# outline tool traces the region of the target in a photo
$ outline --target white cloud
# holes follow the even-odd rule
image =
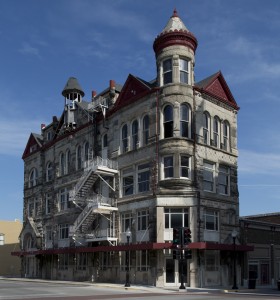
[[[23,54],[37,56],[35,57],[41,58],[40,54],[39,53],[39,49],[30,45],[28,42],[23,42],[21,48],[20,47],[19,52]]]
[[[271,153],[263,152],[257,152],[250,150],[245,150],[241,149],[239,152],[238,168],[240,173],[246,174],[259,175],[278,175],[280,168],[280,154]]]

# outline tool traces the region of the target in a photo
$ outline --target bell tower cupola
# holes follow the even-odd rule
[[[194,85],[194,75],[195,53],[197,46],[197,39],[186,27],[178,15],[176,9],[175,9],[167,24],[161,33],[156,38],[153,44],[153,48],[155,53],[157,66],[157,77],[159,86],[163,86],[167,84],[178,84],[178,83],[190,85]]]
[[[74,77],[70,77],[67,82],[62,92],[62,94],[65,98],[65,99],[73,101],[81,102],[84,95],[84,93],[82,89],[79,84],[78,80]]]

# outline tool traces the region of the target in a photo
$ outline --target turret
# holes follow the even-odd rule
[[[195,37],[187,28],[179,17],[175,9],[167,24],[163,30],[154,41],[153,48],[155,52],[157,67],[157,76],[159,87],[170,83],[194,85],[194,75],[195,53],[197,46],[197,41]]]

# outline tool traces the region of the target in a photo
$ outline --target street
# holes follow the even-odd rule
[[[135,299],[139,300],[146,299],[152,300],[161,299],[168,299],[173,298],[177,300],[190,299],[196,300],[219,299],[245,299],[249,300],[262,299],[275,299],[280,300],[280,292],[274,290],[268,291],[265,293],[250,291],[252,292],[225,293],[218,290],[214,291],[192,290],[186,291],[170,290],[151,287],[138,286],[127,288],[121,285],[112,285],[71,282],[56,282],[33,280],[16,280],[0,279],[0,300],[16,300],[20,299],[45,300],[82,300],[115,299]]]

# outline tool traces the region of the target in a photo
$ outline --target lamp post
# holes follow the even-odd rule
[[[231,233],[233,240],[234,255],[233,256],[234,260],[234,264],[233,268],[234,266],[233,272],[234,270],[233,278],[234,276],[233,281],[233,285],[232,289],[238,289],[236,281],[236,240],[237,234],[238,234],[236,230],[232,230],[234,231]]]
[[[126,278],[125,287],[130,287],[129,269],[129,250],[127,250],[126,253]],[[128,227],[126,231],[127,243],[127,245],[129,245],[131,234],[130,228]]]

